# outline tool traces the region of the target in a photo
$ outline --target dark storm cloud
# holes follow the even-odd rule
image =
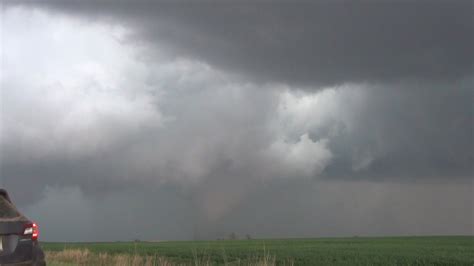
[[[84,17],[89,20],[130,26],[132,31],[123,39],[131,45],[144,42],[149,48],[145,53],[145,61],[153,62],[153,55],[158,49],[161,55],[187,57],[197,59],[224,70],[245,74],[244,79],[302,85],[306,89],[323,89],[321,85],[366,82],[369,86],[366,107],[356,106],[345,112],[358,112],[357,125],[347,130],[347,122],[334,119],[323,128],[305,128],[316,141],[327,136],[327,130],[341,124],[337,135],[332,135],[330,145],[337,156],[327,170],[328,176],[390,176],[400,178],[427,176],[470,176],[472,155],[471,142],[472,126],[472,80],[474,53],[472,11],[472,1],[390,1],[370,2],[330,1],[288,3],[283,1],[251,3],[230,1],[223,3],[197,1],[193,2],[123,1],[45,1],[34,5]],[[176,107],[170,112],[181,112],[179,102]],[[294,140],[305,133],[297,130]]]
[[[133,224],[152,232],[157,224],[156,238],[179,239],[224,237],[232,231],[264,237],[378,234],[472,234],[472,67],[472,7],[470,1],[399,2],[237,3],[179,3],[83,1],[24,2],[28,7],[5,9],[1,91],[2,102],[1,179],[22,208],[46,224],[45,231],[50,240],[115,240],[117,230],[126,238],[155,239],[154,235],[126,230]],[[124,217],[112,226],[102,221],[102,217]],[[79,228],[75,233],[65,230],[62,220],[71,218],[67,224]]]
[[[335,84],[346,82],[391,81],[408,78],[417,78],[431,80],[453,80],[473,72],[473,46],[474,30],[472,1],[335,1],[295,2],[275,1],[251,3],[234,1],[220,2],[196,1],[175,3],[155,1],[112,2],[106,1],[45,1],[38,5],[88,17],[132,25],[135,31],[131,39],[149,42],[151,46],[157,43],[165,44],[171,53],[196,58],[233,72],[239,72],[260,81],[276,81],[300,85]]]
[[[350,179],[369,179],[381,180],[388,179],[404,181],[431,178],[454,179],[465,178],[472,179],[473,171],[472,161],[473,157],[472,141],[473,131],[473,111],[472,106],[473,86],[474,82],[472,78],[450,83],[436,82],[401,82],[396,84],[374,85],[365,90],[368,95],[367,104],[363,106],[355,107],[351,110],[357,114],[357,123],[347,129],[347,123],[336,120],[329,121],[325,126],[318,129],[313,129],[313,137],[318,138],[328,136],[328,130],[333,129],[330,148],[334,155],[334,159],[324,173],[329,177],[344,177]]]

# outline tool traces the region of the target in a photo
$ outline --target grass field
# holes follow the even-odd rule
[[[423,237],[339,238],[251,240],[193,241],[154,242],[124,242],[102,243],[42,243],[42,247],[46,251],[49,265],[71,265],[78,264],[91,265],[95,264],[136,265],[470,265],[474,265],[474,236],[444,236],[442,237]]]

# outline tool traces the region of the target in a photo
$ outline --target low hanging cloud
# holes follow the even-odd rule
[[[285,172],[288,177],[303,176],[310,177],[319,175],[331,160],[332,155],[330,151],[327,147],[327,139],[324,139],[314,142],[307,136],[309,135],[304,133],[296,143],[289,143],[284,140],[280,140],[272,143],[268,150],[269,156],[275,158],[276,162],[274,167],[272,167],[275,172],[274,177]]]
[[[427,234],[472,233],[472,150],[472,41],[467,2],[420,4],[407,2],[354,5],[350,3],[295,4],[286,8],[280,3],[251,5],[235,4],[180,4],[85,2],[52,1],[39,3],[6,2],[3,22],[1,94],[1,180],[21,207],[47,224],[46,233],[53,239],[114,240],[116,230],[124,232],[133,222],[151,230],[156,227],[147,221],[161,221],[156,238],[174,239],[223,237],[232,231],[266,237],[369,234]],[[80,234],[55,230],[63,212],[83,217],[67,224],[81,223]],[[126,213],[126,219],[108,230],[96,231],[99,216],[117,217]],[[155,238],[138,232],[128,232],[126,238]],[[439,216],[443,210],[456,219],[448,221]],[[431,27],[441,15],[444,27]]]
[[[5,48],[9,51],[27,49],[28,43],[40,38],[44,49],[54,50],[61,46],[74,47],[74,38],[79,33],[98,42],[75,48],[78,52],[77,58],[69,58],[66,50],[51,55],[48,59],[32,62],[28,68],[7,68],[2,84],[4,108],[2,114],[2,147],[4,155],[2,171],[7,179],[28,182],[33,172],[37,181],[53,184],[74,185],[78,182],[87,190],[94,190],[98,184],[91,181],[108,183],[173,182],[194,184],[215,175],[226,175],[226,165],[239,171],[250,166],[264,178],[278,173],[265,165],[265,161],[272,160],[274,164],[291,168],[291,175],[311,177],[321,172],[329,161],[330,151],[324,148],[324,140],[313,143],[305,134],[296,144],[279,143],[285,136],[271,129],[267,122],[280,98],[278,85],[267,84],[267,89],[259,90],[259,86],[218,71],[204,63],[182,58],[146,64],[137,58],[111,36],[102,35],[108,29],[81,26],[79,21],[60,18],[77,28],[74,32],[55,27],[45,14],[33,12],[35,19],[21,21],[23,25],[13,25],[15,16],[28,11],[12,10],[7,19],[7,29],[18,27],[25,35],[5,41]],[[38,37],[21,30],[26,27],[31,27],[32,23],[43,24],[47,30]],[[25,55],[12,53],[4,56],[7,66],[26,59]],[[107,54],[98,56],[95,49],[101,45],[109,46]],[[62,70],[49,78],[50,69]],[[92,48],[94,53],[80,56]],[[34,68],[41,71],[31,76]]]
[[[47,187],[43,198],[23,210],[40,223],[42,238],[51,241],[113,241],[120,240],[213,239],[225,237],[232,231],[241,237],[248,234],[256,238],[312,237],[337,236],[435,235],[444,234],[453,235],[472,234],[472,200],[473,186],[454,184],[395,184],[363,181],[349,182],[310,182],[300,179],[288,181],[274,182],[247,195],[232,206],[231,210],[220,216],[209,219],[208,212],[203,207],[212,205],[203,205],[200,198],[187,197],[184,191],[170,186],[132,188],[113,192],[98,198],[92,198],[76,187]],[[109,219],[118,217],[112,224]],[[213,201],[216,206],[220,203]]]

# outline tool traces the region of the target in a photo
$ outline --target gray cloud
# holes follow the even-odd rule
[[[191,57],[208,62],[221,68],[242,73],[259,81],[277,81],[299,85],[336,84],[347,82],[384,81],[396,81],[402,78],[418,78],[432,80],[453,80],[473,72],[473,42],[472,1],[441,1],[364,1],[360,2],[340,1],[296,2],[275,1],[255,3],[239,2],[183,2],[177,3],[146,1],[121,1],[117,2],[101,1],[45,1],[37,5],[87,17],[92,20],[102,20],[131,25],[135,29],[130,39],[144,41],[153,46],[159,43],[171,53]]]
[[[174,239],[223,237],[232,231],[266,237],[370,234],[472,234],[472,76],[472,27],[468,2],[354,4],[345,2],[312,4],[226,4],[222,5],[88,2],[57,2],[39,5],[39,9],[27,7],[7,7],[3,22],[1,97],[1,179],[23,210],[45,224],[45,239],[115,240],[117,229],[123,232],[133,223],[150,230],[154,228],[150,221],[160,220],[157,235],[134,232],[127,233],[124,238],[157,238]],[[98,218],[100,212],[107,217],[127,216],[123,220],[105,230]],[[71,213],[69,224],[79,224],[77,233],[61,229],[63,213]]]
[[[224,215],[214,220],[209,220],[202,208],[201,198],[190,197],[184,190],[168,186],[121,190],[98,198],[89,198],[76,187],[57,188],[51,187],[46,189],[43,199],[23,210],[29,215],[36,218],[40,224],[43,238],[52,241],[107,241],[140,239],[146,240],[181,239],[212,239],[226,237],[231,231],[243,238],[247,233],[256,238],[308,237],[369,235],[373,236],[396,235],[447,235],[472,234],[472,205],[470,200],[473,190],[469,184],[396,184],[365,182],[310,182],[301,180],[296,182],[280,181],[264,187],[260,186],[237,203]],[[217,197],[212,200],[219,201],[223,197]]]
[[[472,123],[472,77],[461,81],[450,83],[436,82],[402,82],[395,84],[375,85],[362,89],[367,96],[364,103],[345,109],[349,113],[341,112],[343,119],[331,119],[325,126],[315,129],[312,136],[319,138],[332,134],[330,149],[334,154],[335,159],[326,171],[327,176],[382,180],[387,178],[401,180],[406,179],[410,180],[422,178],[444,178],[448,179],[471,178],[473,171],[471,162],[473,158],[472,141],[473,128]],[[344,104],[344,92],[341,91],[342,96],[339,104]]]

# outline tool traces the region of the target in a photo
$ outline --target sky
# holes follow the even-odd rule
[[[9,191],[17,207],[40,225],[43,241],[180,240],[225,238],[233,232],[242,237],[248,234],[256,238],[411,235],[474,235],[473,130],[474,39],[473,6],[471,1],[326,1],[306,2],[266,1],[91,1],[5,1],[1,1],[0,141],[0,184]]]

